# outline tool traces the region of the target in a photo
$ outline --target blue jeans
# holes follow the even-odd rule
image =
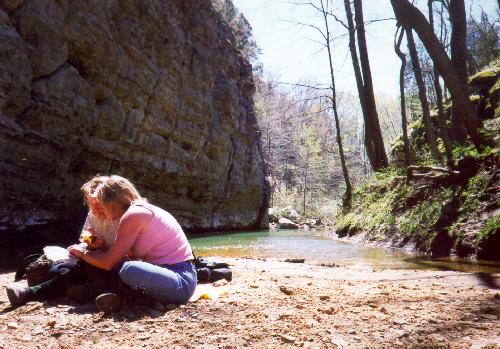
[[[119,276],[122,282],[134,290],[141,290],[148,296],[160,302],[180,304],[186,303],[193,294],[197,284],[197,276],[195,267],[189,260],[172,265],[165,265],[161,266],[139,261],[130,261],[124,263],[119,272]]]

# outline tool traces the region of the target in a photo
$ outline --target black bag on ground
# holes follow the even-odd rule
[[[204,259],[199,257],[195,257],[194,262],[197,273],[197,279],[199,283],[209,283],[224,279],[228,281],[232,281],[232,272],[229,267],[228,263],[209,262]]]
[[[54,264],[52,261],[48,260],[44,254],[34,254],[24,258],[23,263],[17,268],[15,276],[15,282],[25,279],[27,280],[28,286],[33,286],[45,282],[54,277],[54,273],[50,271]]]

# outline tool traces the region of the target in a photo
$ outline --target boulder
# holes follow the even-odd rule
[[[292,206],[288,206],[280,210],[280,214],[281,216],[290,220],[297,223],[300,221],[300,215]]]
[[[269,222],[272,223],[278,223],[280,217],[279,210],[275,207],[270,207],[268,210],[268,214]]]
[[[289,219],[283,217],[281,218],[280,218],[278,223],[280,229],[298,229],[299,227],[299,225]]]
[[[469,78],[469,88],[472,90],[487,90],[491,88],[496,81],[500,73],[500,67],[494,67],[494,68],[482,71],[477,73]]]

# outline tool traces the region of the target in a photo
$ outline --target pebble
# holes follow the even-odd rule
[[[303,347],[305,349],[319,349],[321,348],[321,344],[320,344],[313,342],[304,342]]]
[[[49,314],[53,314],[56,310],[56,308],[52,307],[50,308],[45,309],[45,312]]]
[[[213,283],[214,288],[215,287],[219,287],[224,286],[228,284],[228,281],[226,279],[223,279],[219,280]]]
[[[328,295],[321,295],[320,294],[319,299],[323,301],[327,301],[330,300],[330,296]]]
[[[393,323],[395,324],[402,325],[406,323],[407,322],[403,319],[399,318],[395,318],[394,320],[393,318]]]
[[[32,340],[32,336],[28,334],[21,337],[22,342],[23,341],[30,341]]]
[[[281,340],[286,343],[291,343],[289,344],[295,343],[296,339],[295,337],[286,335],[280,335]]]
[[[279,288],[281,292],[287,295],[292,295],[294,293],[292,289],[288,288],[285,286],[280,286]]]
[[[17,322],[10,322],[8,323],[7,324],[7,328],[10,329],[17,329],[19,328],[19,324],[18,326]]]

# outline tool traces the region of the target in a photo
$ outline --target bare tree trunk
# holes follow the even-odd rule
[[[329,62],[332,95],[331,99],[335,122],[336,128],[336,138],[339,149],[339,153],[343,175],[346,187],[345,195],[343,201],[344,207],[350,206],[352,197],[352,184],[351,184],[345,159],[341,134],[340,131],[340,126],[338,113],[336,99],[336,91],[334,74],[333,69],[332,55],[330,41],[330,34],[327,15],[327,11],[326,11],[322,0],[321,1],[321,7],[326,31],[326,35],[325,42],[327,50]]]
[[[404,30],[401,26],[401,31],[399,37],[395,43],[394,47],[396,53],[401,60],[400,77],[400,103],[402,122],[402,128],[404,149],[405,159],[405,167],[407,168],[412,164],[411,157],[410,145],[409,142],[407,128],[406,103],[405,96],[405,81],[404,74],[406,66],[406,57],[400,49],[401,42],[404,34]]]
[[[361,0],[354,0],[355,19],[357,32],[359,54],[363,76],[364,90],[364,100],[369,122],[368,127],[369,127],[375,153],[375,163],[374,170],[379,170],[388,166],[388,162],[378,116],[376,107],[372,80],[366,41],[362,5]]]
[[[465,5],[463,0],[450,0],[449,7],[449,12],[452,31],[450,40],[451,58],[452,65],[457,73],[459,81],[462,85],[464,90],[467,91],[468,85],[468,80],[466,46],[466,26],[467,28]],[[459,143],[464,143],[467,136],[463,121],[463,117],[461,111],[457,106],[453,105],[451,113],[451,122],[453,140]]]
[[[431,152],[434,158],[440,161],[441,160],[441,156],[437,147],[437,140],[431,122],[429,104],[427,98],[426,87],[423,78],[415,43],[411,29],[406,30],[407,39],[407,43],[412,63],[412,65],[419,93],[419,97],[422,109],[424,127],[425,129],[425,138],[430,147]]]
[[[481,150],[485,145],[496,146],[493,140],[486,137],[479,131],[482,126],[482,122],[476,115],[472,104],[469,99],[468,93],[462,88],[464,87],[454,69],[449,58],[447,56],[443,46],[438,40],[424,15],[414,6],[406,0],[390,0],[398,22],[406,29],[414,29],[423,43],[426,49],[449,89],[455,107],[463,111],[463,116],[466,128],[476,148]]]
[[[304,182],[303,201],[303,214],[305,217],[306,213],[306,202],[307,184],[307,176],[309,160],[309,153],[307,150],[306,157],[305,171],[304,178]]]
[[[447,162],[450,167],[453,162],[452,146],[450,140],[448,133],[448,126],[447,126],[443,103],[443,94],[441,86],[439,79],[439,73],[435,65],[433,65],[433,81],[436,94],[436,102],[438,110],[438,119],[439,125],[441,132],[441,137],[443,141],[447,158]],[[433,4],[434,0],[429,0],[428,3],[429,18],[430,26],[434,29],[434,23]]]
[[[370,127],[370,119],[366,108],[366,104],[364,98],[364,87],[356,48],[355,29],[351,7],[350,0],[344,0],[344,4],[348,26],[349,36],[349,46],[352,63],[356,81],[358,93],[364,121],[364,144],[366,149],[366,153],[373,170],[376,165],[375,160],[375,151],[371,134],[372,127]]]

